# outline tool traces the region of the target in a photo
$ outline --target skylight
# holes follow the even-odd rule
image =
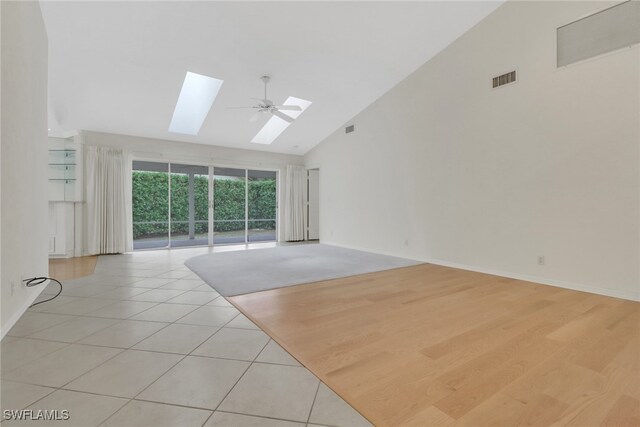
[[[224,80],[221,80],[187,71],[183,84],[174,112],[169,129],[170,132],[183,134],[194,135],[198,134],[202,125],[210,110]]]
[[[272,116],[269,120],[252,140],[253,143],[266,144],[270,144],[291,124],[286,121],[276,116]],[[302,109],[299,111],[289,111],[281,110],[282,113],[295,119],[301,115],[313,102],[302,99],[289,96],[283,105],[297,105]]]

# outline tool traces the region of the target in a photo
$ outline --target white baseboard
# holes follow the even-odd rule
[[[27,299],[20,308],[7,322],[3,324],[0,330],[0,340],[4,338],[8,332],[15,324],[48,285],[51,281],[50,280],[34,288],[39,292],[34,292]]]
[[[545,285],[585,292],[606,296],[624,299],[634,301],[640,301],[640,292],[636,293],[607,288],[597,287],[570,282],[516,273],[506,272],[478,267],[435,259],[424,261],[433,264],[455,268],[482,273],[504,277]]]
[[[507,272],[442,260],[436,259],[415,259],[423,262],[443,266],[482,273],[525,281],[545,285],[557,287],[617,298],[634,301],[640,301],[640,288],[636,293],[629,291],[598,287],[558,280],[517,273]],[[321,243],[344,248],[372,252],[371,250],[364,248],[322,241]],[[384,255],[399,257],[404,257],[401,255],[385,252],[375,252]],[[412,259],[416,258],[406,257]]]
[[[73,254],[49,254],[48,258],[51,259],[66,259],[73,258]]]

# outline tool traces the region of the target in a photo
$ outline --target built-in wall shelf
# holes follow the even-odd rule
[[[49,192],[49,200],[53,202],[76,202],[80,200],[82,194],[81,187],[81,146],[78,135],[67,138],[49,138],[49,153],[48,170]]]
[[[75,135],[63,138],[48,137],[48,168],[49,216],[49,257],[54,258],[66,258],[82,255],[82,222],[78,219],[82,218],[84,208],[82,203],[83,193],[83,135],[81,131]]]

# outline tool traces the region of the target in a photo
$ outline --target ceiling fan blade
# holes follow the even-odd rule
[[[256,113],[252,115],[252,116],[249,120],[249,122],[255,122],[259,119],[262,114],[261,111],[257,111]]]
[[[274,109],[275,110],[271,110],[271,114],[289,123],[291,123],[295,120],[293,118],[279,111]]]
[[[283,105],[279,106],[275,106],[280,110],[287,111],[300,111],[302,110],[300,106],[296,105]]]
[[[243,106],[241,107],[225,107],[228,109],[253,109],[258,108],[260,107],[254,106]]]

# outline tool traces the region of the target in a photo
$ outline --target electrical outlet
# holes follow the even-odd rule
[[[538,256],[538,265],[545,265],[545,257],[543,256]]]

